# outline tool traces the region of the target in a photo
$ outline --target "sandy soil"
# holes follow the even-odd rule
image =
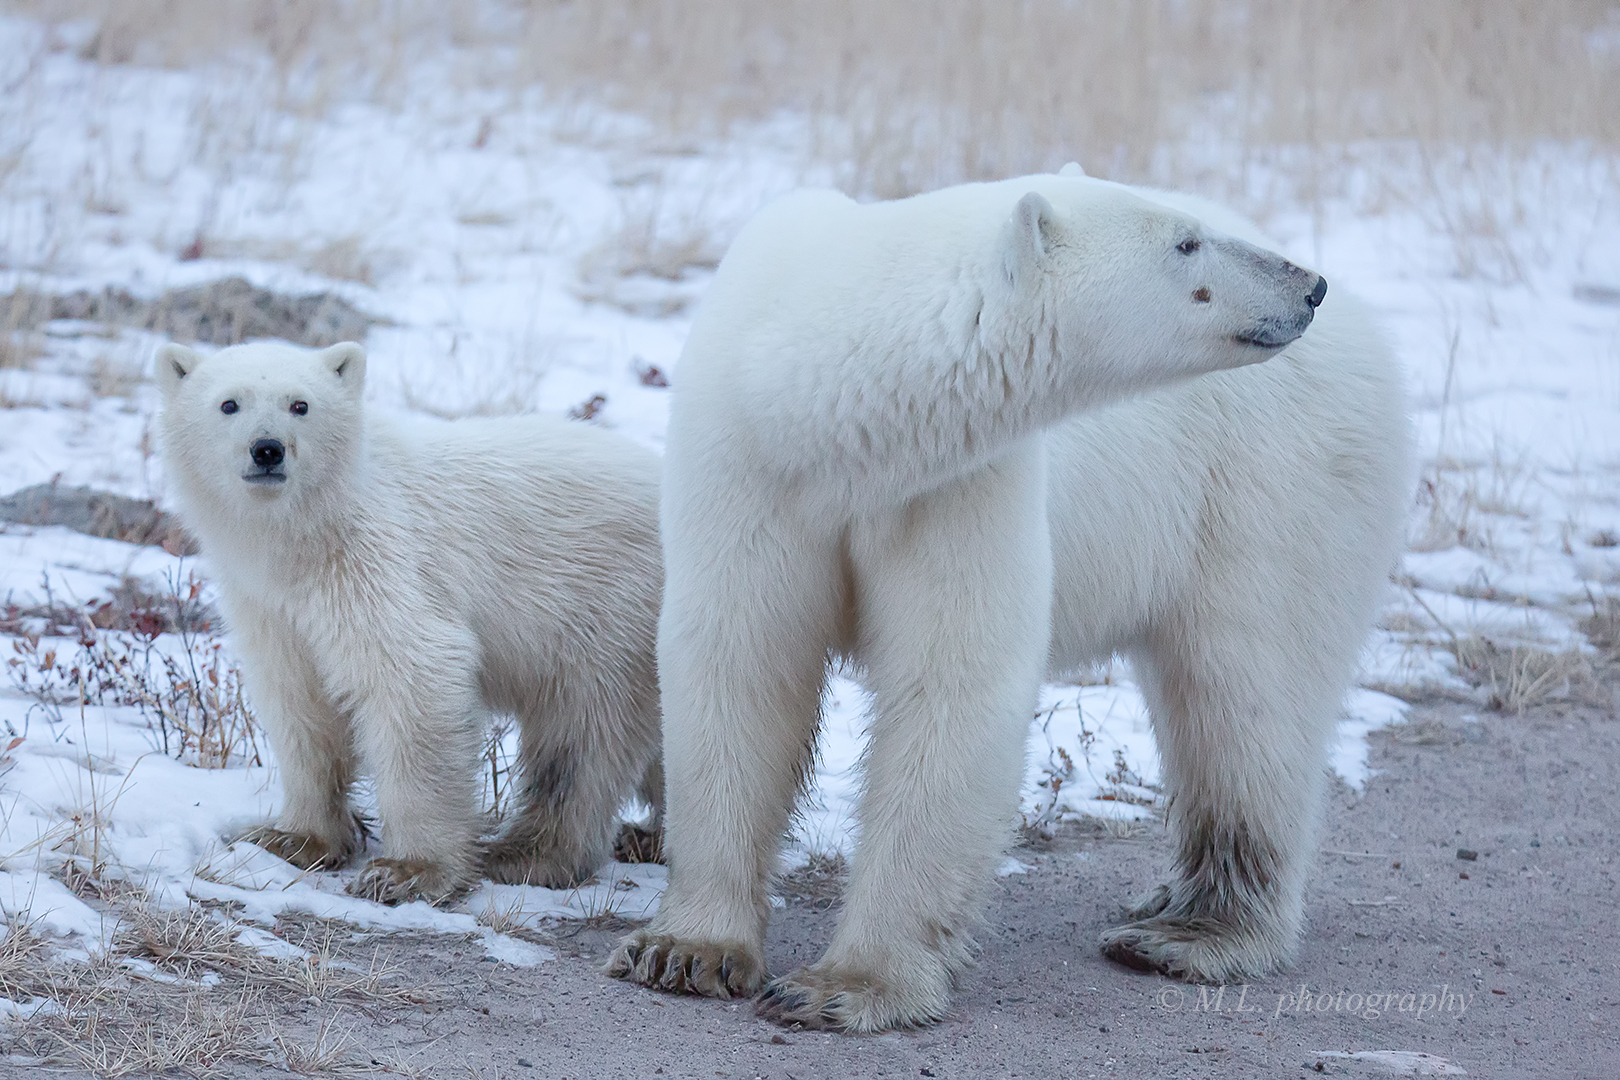
[[[454,937],[357,936],[348,948],[363,962],[378,951],[438,1001],[406,1010],[345,1007],[336,1024],[351,1040],[344,1067],[422,1075],[586,1080],[598,1077],[740,1078],[979,1077],[1418,1075],[1447,1066],[1475,1077],[1620,1077],[1620,863],[1613,838],[1620,829],[1620,727],[1613,709],[1544,709],[1514,717],[1444,703],[1414,711],[1413,723],[1373,735],[1374,778],[1363,794],[1336,788],[1308,901],[1309,929],[1295,969],[1245,987],[1199,988],[1121,969],[1103,960],[1094,943],[1124,900],[1160,880],[1171,854],[1161,825],[1124,837],[1075,828],[1038,847],[1014,851],[1029,872],[999,879],[987,911],[982,957],[945,1022],[924,1031],[863,1038],[787,1030],[756,1020],[749,1004],[674,998],[608,980],[597,969],[623,926],[578,926],[550,936],[560,956],[538,968],[518,969],[482,959],[478,945]],[[769,940],[769,964],[782,972],[816,957],[833,930],[837,881],[812,875],[789,882]],[[279,1017],[291,1036],[311,1042],[332,1006],[284,1002]],[[224,1071],[246,1077],[266,1070],[236,1066]]]

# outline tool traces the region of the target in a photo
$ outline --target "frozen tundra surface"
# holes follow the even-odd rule
[[[1603,795],[1620,787],[1620,726],[1613,706],[1479,715],[1455,703],[1415,709],[1409,723],[1371,735],[1372,775],[1364,791],[1336,787],[1308,900],[1310,927],[1296,968],[1247,986],[1199,988],[1125,970],[1103,961],[1094,942],[1122,900],[1152,885],[1167,871],[1171,851],[1159,824],[1137,824],[1130,832],[1063,826],[1055,839],[1013,852],[1024,869],[998,878],[981,938],[984,953],[944,1023],[921,1031],[863,1038],[782,1029],[754,1018],[750,1004],[671,997],[607,979],[597,971],[623,924],[561,923],[550,933],[557,960],[525,969],[491,959],[475,936],[399,933],[367,937],[350,945],[358,959],[378,948],[409,982],[440,990],[434,1005],[343,1011],[350,1042],[339,1060],[352,1067],[426,1076],[751,1078],[950,1077],[1343,1076],[1614,1077],[1620,1069],[1620,948],[1616,933],[1619,808]],[[821,950],[833,926],[836,883],[801,874],[784,882],[767,949],[773,970],[785,970]],[[288,1038],[309,1042],[332,1010],[288,1000],[276,1021]],[[258,1076],[265,1066],[225,1066],[226,1076]],[[0,1076],[35,1076],[29,1066],[0,1064]]]

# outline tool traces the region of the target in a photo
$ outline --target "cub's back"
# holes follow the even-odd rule
[[[367,417],[372,429],[370,464],[377,484],[391,491],[419,541],[423,574],[443,602],[463,611],[490,649],[516,657],[533,651],[544,640],[547,651],[637,647],[654,632],[662,581],[658,528],[659,458],[618,435],[580,423],[536,417],[438,422]]]

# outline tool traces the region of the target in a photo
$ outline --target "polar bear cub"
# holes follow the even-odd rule
[[[361,771],[373,776],[385,854],[366,863],[349,891],[386,902],[452,897],[483,871],[497,881],[563,886],[584,879],[608,858],[618,809],[641,782],[643,798],[661,805],[654,643],[662,572],[656,518],[659,466],[655,455],[601,429],[538,418],[438,422],[398,420],[361,404],[367,356],[356,343],[316,351],[255,342],[204,357],[180,345],[164,345],[157,358],[165,461],[183,516],[214,573],[251,697],[279,760],[285,801],[279,820],[250,838],[300,867],[339,867],[354,855],[362,835],[348,793]],[[502,834],[481,850],[477,801],[483,721],[490,710],[515,715],[520,725],[522,780],[515,814]]]
[[[1042,681],[1119,651],[1131,655],[1147,692],[1170,786],[1178,875],[1103,941],[1116,960],[1216,982],[1285,961],[1297,936],[1327,734],[1400,532],[1406,430],[1395,364],[1358,305],[1324,300],[1327,282],[1266,249],[1253,227],[1216,207],[1076,176],[1035,176],[862,206],[832,192],[792,195],[756,216],[725,257],[683,351],[667,437],[662,515],[667,579],[658,643],[666,755],[670,885],[652,925],[621,942],[608,971],[650,986],[730,998],[764,987],[768,881],[814,742],[828,654],[854,660],[875,700],[856,853],[837,931],[821,960],[765,985],[759,1011],[782,1022],[869,1032],[938,1019],[971,952],[970,932],[1015,814],[1028,728]]]

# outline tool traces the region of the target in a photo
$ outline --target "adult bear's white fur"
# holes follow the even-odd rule
[[[386,854],[365,866],[350,891],[383,900],[444,899],[466,886],[479,868],[477,792],[485,709],[514,713],[520,724],[522,774],[514,819],[487,852],[486,871],[497,880],[563,886],[585,878],[609,856],[617,809],[647,775],[646,795],[661,803],[654,642],[661,576],[656,522],[659,463],[653,455],[606,431],[540,418],[443,422],[398,420],[361,406],[365,352],[351,343],[315,352],[262,342],[227,349],[207,359],[182,346],[165,346],[158,358],[164,452],[184,518],[214,573],[254,707],[276,750],[285,798],[278,825],[252,838],[301,866],[339,866],[354,853],[359,837],[347,794],[360,768],[373,774]]]
[[[663,510],[667,580],[659,643],[665,731],[671,885],[654,924],[621,944],[609,971],[655,986],[727,997],[761,985],[769,876],[814,736],[827,653],[854,658],[876,700],[857,851],[837,933],[822,960],[770,984],[760,1010],[782,1021],[869,1031],[937,1019],[970,952],[969,930],[1015,809],[1027,731],[1040,681],[1121,650],[1132,657],[1154,712],[1179,850],[1178,876],[1103,941],[1117,960],[1216,982],[1282,964],[1296,941],[1328,731],[1399,536],[1407,440],[1401,389],[1391,356],[1358,304],[1335,293],[1296,342],[1322,292],[1317,277],[1213,229],[1262,241],[1251,225],[1209,204],[1082,179],[1032,177],[863,207],[828,193],[795,197],[756,218],[724,260],[681,362],[669,432]]]

